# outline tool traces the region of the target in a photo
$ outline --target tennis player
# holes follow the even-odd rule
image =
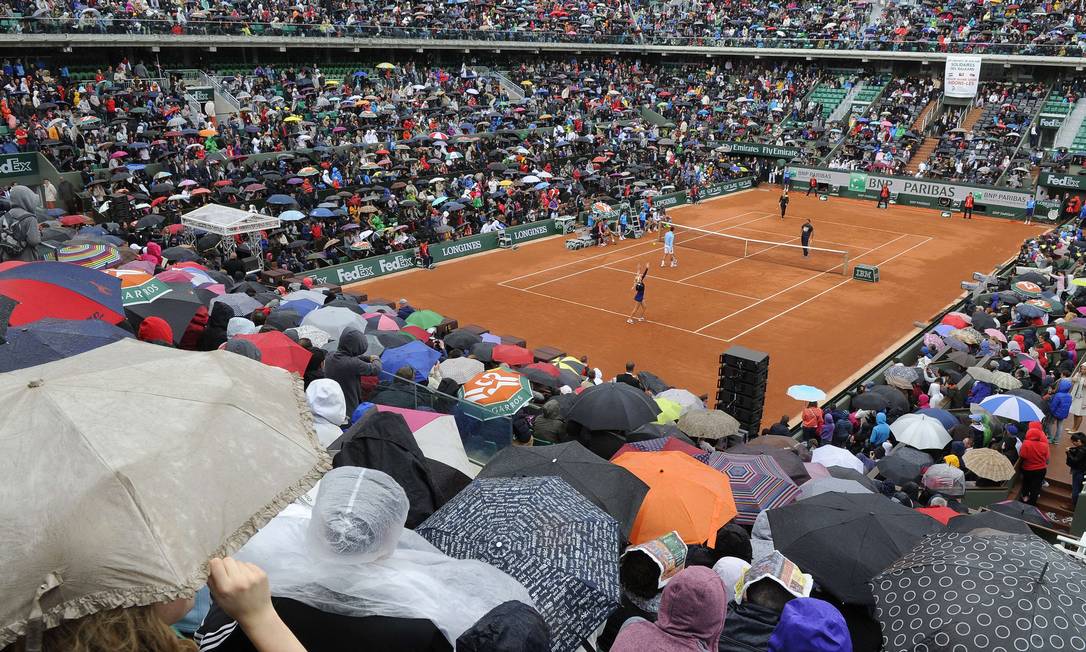
[[[665,262],[670,258],[670,267],[677,267],[677,259],[674,252],[674,241],[675,237],[674,230],[674,225],[668,227],[668,231],[666,231],[664,235],[663,254],[660,264],[661,268],[665,266]]]
[[[649,266],[647,263],[643,269],[641,263],[638,263],[633,289],[635,293],[634,298],[635,306],[626,322],[632,325],[635,321],[640,322],[645,321],[645,306],[643,302],[645,287],[645,279],[649,270]]]

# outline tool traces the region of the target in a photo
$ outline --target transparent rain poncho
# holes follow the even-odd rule
[[[524,587],[507,574],[482,561],[451,559],[414,532],[404,528],[409,504],[403,489],[386,473],[357,467],[343,467],[332,470],[321,480],[313,510],[294,503],[256,534],[236,557],[260,565],[268,573],[273,596],[297,600],[322,611],[355,617],[374,616],[427,619],[434,623],[452,643],[491,609],[511,599],[535,606]]]

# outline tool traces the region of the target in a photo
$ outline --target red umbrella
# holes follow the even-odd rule
[[[959,315],[954,313],[945,315],[941,322],[943,324],[949,325],[959,329],[966,328],[970,323]]]
[[[410,334],[423,343],[428,343],[431,338],[430,334],[425,330],[415,325],[408,325],[403,328],[402,331]]]
[[[60,218],[59,222],[64,226],[76,226],[94,224],[93,220],[84,215],[76,214],[66,215]]]
[[[946,506],[931,507],[917,508],[915,511],[925,514],[945,525],[947,525],[950,519],[962,515]]]
[[[501,344],[494,347],[492,354],[493,361],[502,362],[512,366],[521,366],[531,364],[534,358],[531,352],[525,348],[514,345]]]
[[[526,366],[525,369],[536,369],[553,377],[554,378],[559,378],[560,374],[560,370],[555,365],[548,363],[533,363]]]
[[[19,302],[10,318],[10,325],[16,326],[49,317],[63,319],[99,319],[115,324],[126,318],[122,301],[120,279],[101,272],[77,265],[57,262],[24,263],[12,261],[0,264],[0,294]]]
[[[312,354],[304,348],[279,331],[269,331],[269,332],[235,336],[236,338],[250,341],[261,351],[262,363],[282,368],[300,376],[304,374]]]

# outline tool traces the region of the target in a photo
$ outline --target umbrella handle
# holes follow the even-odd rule
[[[49,572],[36,592],[30,613],[28,617],[27,628],[24,647],[25,652],[41,652],[43,639],[43,613],[41,605],[41,600],[43,596],[61,584],[61,577],[55,573]]]

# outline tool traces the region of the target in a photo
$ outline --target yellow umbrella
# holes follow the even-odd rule
[[[1086,287],[1086,278],[1076,278],[1071,281],[1071,285],[1075,286],[1079,286]]]
[[[387,62],[383,62],[376,65],[376,68],[382,70],[390,70],[396,67],[394,64]]]
[[[326,80],[325,85],[326,86],[338,86],[341,82],[341,80],[337,80],[331,79],[330,80]]]
[[[298,115],[290,115],[283,119],[284,123],[293,122],[299,122],[303,119]]]
[[[499,182],[499,185],[505,187],[512,186],[513,184],[514,183],[510,180],[506,179]]]
[[[661,411],[654,423],[663,424],[677,421],[681,415],[683,407],[680,404],[672,400],[664,398],[655,398],[656,403],[660,407]]]
[[[535,84],[531,81],[529,80],[525,80],[521,82],[522,87],[523,86],[531,86]]]

